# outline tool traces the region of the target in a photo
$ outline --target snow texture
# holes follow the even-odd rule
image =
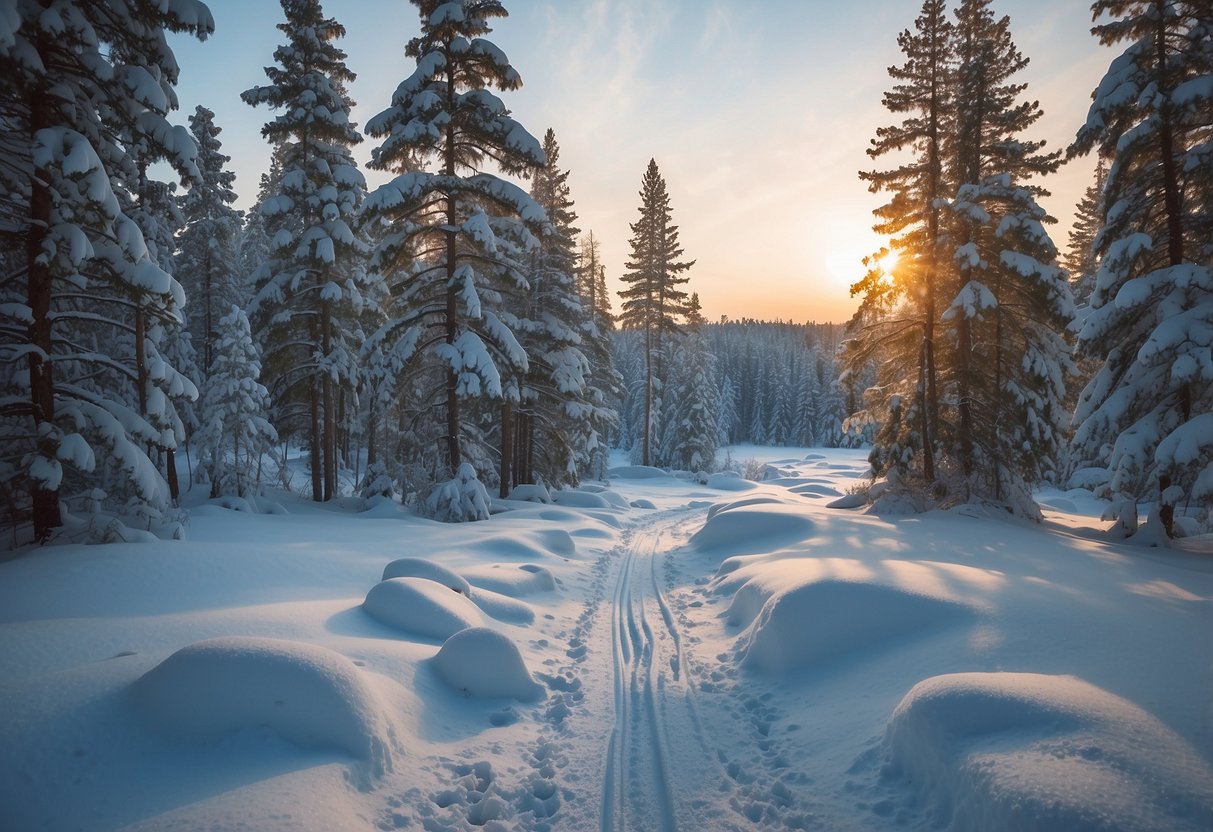
[[[453,688],[475,697],[506,697],[528,702],[544,698],[544,688],[532,678],[515,644],[500,632],[482,627],[473,627],[456,633],[447,639],[433,660],[433,667],[440,677]]]
[[[373,774],[380,775],[391,770],[394,731],[381,702],[349,659],[326,648],[304,643],[252,637],[227,637],[201,641],[181,649],[136,681],[131,688],[131,698],[148,727],[172,737],[206,743],[234,731],[268,726],[289,741],[304,746],[335,748],[368,763]]]
[[[466,597],[442,584],[426,578],[410,577],[385,579],[369,591],[362,605],[364,610],[379,622],[413,636],[442,640],[463,629],[485,624],[481,611]]]
[[[1099,830],[1199,830],[1213,827],[1213,770],[1183,739],[1134,704],[1075,677],[1019,673],[962,673],[927,678],[910,689],[891,716],[886,735],[890,773],[911,785],[931,807],[938,827],[996,832],[1031,829],[1088,832]]]

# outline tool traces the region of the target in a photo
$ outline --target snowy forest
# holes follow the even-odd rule
[[[1080,9],[1046,0],[871,0],[865,3],[600,0],[0,0],[0,783],[0,829],[117,832],[280,830],[951,830],[955,832],[1209,832],[1213,822],[1213,0],[1094,0]],[[1057,107],[1066,139],[1047,132],[1046,110],[1079,85],[1083,106]],[[604,193],[626,165],[627,205],[605,204]],[[820,176],[855,158],[834,190]],[[243,37],[202,59],[227,29]],[[832,288],[850,306],[826,313]]]
[[[176,125],[171,32],[206,38],[214,23],[203,3],[182,1],[157,11],[126,3],[15,3],[4,17],[5,213],[3,479],[10,544],[115,532],[120,526],[178,534],[181,489],[208,486],[211,496],[255,497],[268,482],[298,487],[285,468],[293,448],[306,455],[311,499],[325,502],[343,493],[399,495],[439,519],[483,519],[489,491],[505,496],[518,484],[570,485],[605,475],[607,443],[629,450],[636,462],[711,473],[722,444],[870,446],[874,474],[920,508],[978,500],[1033,516],[1032,487],[1078,480],[1116,498],[1115,519],[1132,534],[1138,505],[1153,505],[1168,537],[1206,522],[1213,489],[1210,344],[1207,10],[1200,4],[1132,4],[1094,32],[1127,48],[1107,73],[1070,148],[1048,151],[1030,133],[1041,112],[1015,76],[1028,63],[990,2],[963,3],[953,20],[943,1],[929,3],[899,42],[905,57],[883,101],[891,117],[867,151],[879,168],[860,173],[871,190],[889,196],[875,227],[890,240],[851,289],[860,305],[842,338],[837,327],[703,321],[666,182],[654,160],[643,173],[628,263],[603,264],[594,231],[582,231],[554,129],[537,138],[509,115],[508,97],[521,75],[486,36],[502,4],[417,3],[422,29],[406,46],[417,67],[361,131],[350,119],[353,63],[340,46],[345,29],[315,2],[287,2],[267,78],[242,96],[268,113],[262,134],[273,150],[252,210],[239,212],[215,114],[201,106]],[[1062,255],[1037,200],[1058,165],[1093,154],[1100,163]],[[371,191],[350,151],[372,141],[371,167],[394,177]],[[617,299],[607,290],[607,267],[625,270]]]

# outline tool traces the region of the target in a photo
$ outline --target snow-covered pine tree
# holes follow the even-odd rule
[[[1091,30],[1106,45],[1128,42],[1095,91],[1088,118],[1069,150],[1071,157],[1095,149],[1111,162],[1104,194],[1104,221],[1094,249],[1101,263],[1079,340],[1080,355],[1103,359],[1103,366],[1083,392],[1074,418],[1078,426],[1075,443],[1087,464],[1108,466],[1113,491],[1125,496],[1127,506],[1138,500],[1160,500],[1159,520],[1171,536],[1173,507],[1184,500],[1209,501],[1213,496],[1213,360],[1209,344],[1213,321],[1213,142],[1213,9],[1207,0],[1099,0],[1091,5],[1094,18],[1112,17]]]
[[[717,418],[719,403],[715,375],[715,362],[703,335],[704,320],[697,292],[692,294],[686,310],[686,337],[679,339],[673,348],[677,363],[672,371],[675,377],[671,387],[669,412],[674,415],[670,421],[673,427],[668,454],[670,465],[680,469],[701,472],[714,471],[719,428]]]
[[[681,332],[678,319],[685,314],[687,293],[679,288],[690,280],[685,274],[695,262],[680,260],[684,253],[678,239],[678,226],[672,224],[672,210],[666,184],[655,161],[651,159],[642,180],[640,219],[630,226],[632,231],[630,260],[625,265],[629,271],[620,279],[628,286],[619,293],[623,302],[618,320],[622,328],[642,331],[645,341],[645,388],[643,428],[639,442],[641,464],[651,465],[657,438],[660,434],[660,396],[666,378],[661,356],[666,339]]]
[[[231,158],[222,153],[218,136],[223,131],[214,123],[214,112],[198,105],[188,121],[199,150],[197,161],[201,179],[192,185],[182,200],[185,224],[178,241],[179,248],[175,274],[185,289],[189,300],[187,315],[188,327],[195,350],[200,353],[203,382],[214,357],[214,341],[218,319],[233,305],[243,307],[246,301],[239,248],[243,232],[241,213],[231,206],[238,197],[232,189],[236,174],[224,168]]]
[[[508,386],[518,392],[504,397],[501,406],[501,442],[500,493],[505,497],[513,485],[541,480],[549,485],[575,484],[579,481],[578,460],[584,458],[588,446],[594,441],[595,431],[590,421],[595,411],[589,399],[588,381],[590,369],[585,352],[584,314],[577,283],[576,216],[567,180],[569,173],[559,168],[559,145],[551,128],[544,135],[543,151],[548,163],[532,173],[531,198],[545,211],[552,226],[541,238],[539,248],[530,254],[527,272],[529,291],[509,295],[505,318],[528,356],[529,370],[510,379]]]
[[[848,367],[853,375],[872,363],[880,367],[877,385],[864,393],[866,415],[883,425],[873,444],[872,463],[878,476],[893,466],[914,474],[931,486],[936,480],[936,446],[941,428],[937,364],[940,298],[948,263],[942,252],[944,200],[952,195],[946,180],[944,160],[954,112],[953,86],[951,82],[952,25],[947,19],[946,0],[925,0],[913,32],[905,29],[897,39],[907,62],[888,70],[896,85],[884,95],[883,104],[890,112],[907,114],[901,123],[879,129],[867,153],[874,159],[908,150],[910,158],[892,170],[860,172],[872,192],[890,192],[890,201],[874,212],[878,220],[873,230],[891,238],[899,257],[892,275],[876,265],[879,260],[870,258],[867,275],[852,287],[851,294],[864,296],[852,323],[852,338],[848,345]]]
[[[408,42],[405,53],[416,61],[416,70],[397,87],[389,107],[368,122],[368,133],[384,141],[373,153],[371,166],[399,174],[372,194],[363,213],[367,222],[384,226],[371,266],[391,287],[387,322],[369,341],[366,349],[387,351],[408,368],[409,384],[426,392],[414,403],[426,434],[421,453],[440,443],[444,452],[445,478],[467,479],[466,461],[479,465],[478,475],[491,473],[492,450],[465,412],[467,400],[499,399],[503,396],[502,369],[521,372],[529,367],[526,354],[499,314],[503,292],[526,291],[523,257],[539,245],[536,236],[548,226],[544,212],[524,190],[484,169],[487,160],[508,175],[539,169],[546,161],[540,144],[515,120],[491,89],[514,90],[523,82],[502,51],[486,38],[491,20],[508,15],[499,0],[411,0],[420,13],[422,33]],[[443,412],[444,425],[430,422],[435,412]],[[460,511],[463,520],[478,513]]]
[[[307,437],[311,458],[312,498],[324,502],[336,496],[341,404],[354,396],[358,349],[365,339],[358,326],[366,283],[365,258],[367,246],[350,227],[365,195],[365,181],[349,150],[362,139],[349,117],[352,105],[345,87],[355,77],[345,64],[346,55],[335,43],[346,31],[336,20],[326,17],[318,0],[282,0],[286,21],[277,25],[289,42],[275,50],[276,65],[265,68],[270,84],[249,89],[241,95],[250,106],[265,104],[280,112],[261,132],[281,153],[282,167],[277,193],[262,204],[262,213],[275,227],[269,258],[254,282],[260,287],[249,308],[263,343],[262,359],[270,392],[276,401],[280,432]]]
[[[0,454],[21,482],[14,494],[22,520],[32,520],[34,540],[45,541],[62,522],[60,501],[64,488],[96,486],[92,473],[99,458],[122,479],[140,506],[154,507],[167,499],[167,487],[145,450],[170,440],[141,413],[111,392],[139,384],[141,373],[124,357],[107,352],[119,338],[132,339],[139,315],[152,320],[174,320],[185,300],[179,284],[152,259],[141,230],[124,210],[118,195],[135,191],[139,172],[127,149],[140,142],[184,176],[196,177],[195,146],[185,130],[171,128],[165,115],[177,105],[173,90],[179,72],[166,33],[185,32],[204,38],[214,27],[208,8],[195,0],[145,6],[80,0],[71,2],[9,4],[0,24],[0,106],[5,126],[0,144],[1,209],[10,240],[25,240],[21,266],[6,273],[0,288],[0,325],[3,329]],[[164,361],[142,369],[170,384],[190,384]]]
[[[618,411],[624,399],[623,381],[613,362],[610,338],[614,323],[605,281],[606,269],[601,260],[599,243],[591,230],[580,243],[578,268],[579,290],[584,319],[582,323],[583,351],[589,361],[590,375],[587,381],[587,399],[592,408],[588,423],[593,432],[586,445],[580,467],[589,478],[605,479],[608,462],[608,445],[611,432],[619,427],[620,419]]]
[[[277,439],[277,434],[266,418],[270,404],[269,392],[258,380],[261,370],[258,350],[252,338],[249,322],[245,312],[233,304],[215,323],[212,366],[203,389],[201,423],[198,438],[200,459],[210,481],[211,497],[228,496],[247,497],[253,493],[263,454],[269,453]]]
[[[1103,193],[1107,175],[1107,166],[1103,159],[1099,158],[1096,165],[1095,180],[1085,191],[1077,206],[1066,250],[1060,259],[1061,265],[1068,272],[1076,309],[1083,310],[1088,305],[1094,286],[1099,264],[1095,246],[1097,237],[1103,222]]]
[[[1061,435],[1065,375],[1073,369],[1063,335],[1073,317],[1072,300],[1064,273],[1055,265],[1056,250],[1043,225],[1050,219],[1034,200],[1041,188],[1026,184],[1029,178],[1055,171],[1061,154],[1040,152],[1044,143],[1022,136],[1042,115],[1038,103],[1019,100],[1027,85],[1012,80],[1029,63],[1012,42],[1009,17],[995,18],[988,0],[963,0],[955,14],[956,98],[966,104],[957,110],[955,136],[949,161],[958,190],[950,205],[955,267],[954,298],[942,316],[948,348],[939,375],[945,402],[955,402],[955,439],[945,444],[950,498],[991,500],[1033,517],[1040,516],[1030,492],[1047,471],[1055,470]]]

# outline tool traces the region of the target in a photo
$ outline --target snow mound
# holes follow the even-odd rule
[[[1068,485],[1072,489],[1082,489],[1094,491],[1107,486],[1110,481],[1110,475],[1107,469],[1102,467],[1089,467],[1076,470],[1071,476]]]
[[[728,555],[770,551],[781,546],[803,540],[813,533],[814,525],[811,519],[787,505],[759,503],[755,505],[727,508],[710,515],[705,524],[691,539],[691,544],[701,550]]]
[[[607,473],[609,479],[642,479],[669,478],[670,474],[664,470],[649,466],[631,465],[629,466],[621,466],[609,469]]]
[[[529,563],[522,564],[495,564],[473,568],[464,572],[470,583],[476,587],[514,598],[557,589],[552,572],[545,567]]]
[[[646,498],[639,498],[630,502],[630,506],[633,508],[648,510],[653,510],[657,508],[654,502]]]
[[[393,560],[384,568],[382,580],[386,581],[395,578],[423,578],[440,584],[454,591],[466,596],[470,595],[470,587],[466,579],[443,566],[427,559],[410,557]]]
[[[1062,829],[1072,832],[1123,830],[1207,830],[1213,827],[1213,771],[1182,738],[1131,702],[1074,677],[1018,673],[963,673],[932,677],[915,685],[892,713],[885,736],[891,774],[913,784],[936,814],[936,825],[956,829],[972,828],[986,830]]]
[[[544,698],[544,688],[533,679],[514,643],[504,635],[488,628],[475,627],[460,631],[448,638],[432,661],[434,669],[447,684],[472,696],[489,698],[506,697],[529,702]]]
[[[533,533],[536,540],[546,549],[554,554],[568,556],[575,554],[576,550],[576,544],[569,532],[562,528],[539,529]]]
[[[584,508],[605,509],[612,508],[612,504],[605,499],[601,494],[572,489],[552,492],[552,501],[557,505],[568,508]]]
[[[706,483],[707,487],[719,490],[732,491],[746,491],[757,487],[755,483],[740,477],[740,475],[733,472],[719,472],[709,476]]]
[[[529,604],[484,588],[478,588],[472,600],[487,615],[499,621],[520,625],[528,625],[534,623],[535,611]]]
[[[844,495],[826,504],[826,507],[832,509],[849,509],[860,508],[866,506],[868,501],[868,495],[860,492]]]
[[[769,504],[784,505],[785,503],[776,497],[770,496],[754,496],[730,502],[722,503],[718,503],[711,505],[707,515],[709,519],[721,512],[754,505]]]
[[[510,491],[508,499],[518,501],[523,501],[547,504],[552,502],[551,496],[546,487],[541,484],[521,484],[516,486]]]
[[[379,622],[410,634],[428,638],[445,639],[462,629],[484,625],[481,610],[466,597],[433,580],[417,577],[402,577],[385,580],[369,590],[362,608]]]
[[[604,490],[597,493],[613,507],[618,508],[629,508],[629,503],[627,498],[615,491],[611,490]]]
[[[958,602],[905,588],[845,579],[822,579],[783,588],[769,595],[738,644],[738,658],[748,667],[770,675],[795,672],[835,658],[880,649],[909,636],[971,618],[974,610]],[[744,585],[736,595],[728,616],[739,621],[753,614],[761,590],[751,593]]]
[[[267,726],[289,741],[302,746],[338,749],[366,762],[375,777],[392,770],[391,744],[395,733],[378,698],[366,684],[359,670],[345,656],[316,645],[266,638],[228,637],[202,641],[182,648],[133,683],[130,691],[142,719],[153,729],[168,735],[194,741],[207,741],[238,730]]]
[[[789,489],[793,493],[805,496],[836,497],[843,497],[842,493],[836,489],[828,486],[816,483],[808,483],[801,485],[795,486]]]

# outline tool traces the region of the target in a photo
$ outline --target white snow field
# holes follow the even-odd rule
[[[285,513],[255,514],[206,503],[194,506],[185,541],[42,548],[0,565],[0,830],[624,830],[1191,830],[1213,830],[1213,551],[1206,540],[1168,551],[1107,543],[1096,530],[1103,506],[1084,491],[1042,493],[1043,526],[967,508],[923,515],[874,516],[848,497],[867,472],[862,451],[732,448],[733,459],[758,459],[761,483],[720,475],[703,484],[655,469],[620,465],[606,483],[549,495],[524,488],[482,522],[444,526],[381,501],[364,513],[353,500],[325,506],[275,493]]]

